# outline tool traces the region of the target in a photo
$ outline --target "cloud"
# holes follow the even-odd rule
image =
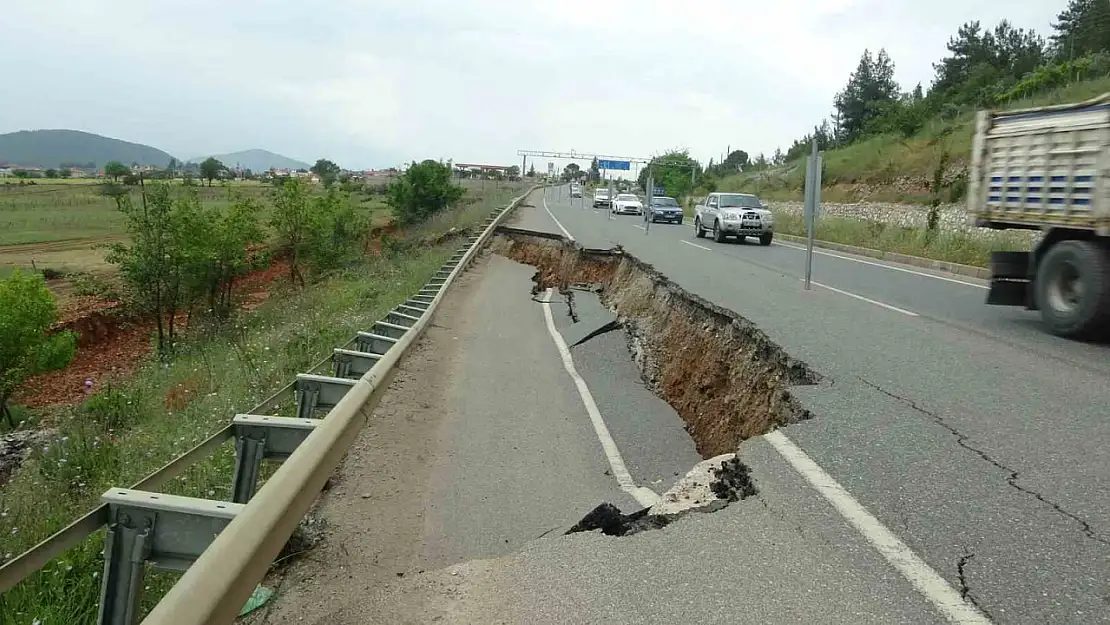
[[[684,146],[701,159],[718,156],[728,145],[767,154],[805,133],[829,113],[833,95],[842,86],[864,48],[888,48],[906,89],[931,77],[931,65],[961,22],[978,18],[991,25],[1002,17],[1043,32],[1059,8],[997,0],[936,0],[926,5],[910,0],[778,0],[771,2],[640,0],[528,2],[501,0],[338,0],[326,3],[241,1],[215,2],[14,0],[0,26],[0,56],[20,61],[5,69],[9,93],[0,102],[0,130],[71,127],[151,144],[183,157],[261,146],[305,161],[327,156],[348,167],[383,166],[425,157],[514,164],[517,148],[646,155]]]

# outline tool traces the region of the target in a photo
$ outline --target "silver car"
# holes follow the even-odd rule
[[[748,236],[758,237],[760,244],[766,246],[772,244],[774,221],[773,215],[759,198],[751,194],[733,193],[711,193],[696,208],[696,214],[694,222],[695,233],[698,238],[703,238],[709,231],[715,241],[722,242],[728,237],[736,237],[739,242]]]

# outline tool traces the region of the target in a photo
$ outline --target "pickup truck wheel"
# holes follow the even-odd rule
[[[700,218],[695,218],[694,226],[696,238],[704,238],[706,233],[704,229],[703,229],[701,225]]]
[[[760,235],[759,240],[760,245],[767,246],[771,245],[773,238],[773,233],[767,233]]]
[[[1090,241],[1067,240],[1059,243],[1049,249],[1040,263],[1035,280],[1035,297],[1044,322],[1051,333],[1062,337],[1080,339],[1098,338],[1110,331],[1110,250]]]
[[[722,243],[725,241],[725,237],[723,233],[719,227],[719,223],[715,220],[712,231],[713,236],[712,237],[715,242]]]

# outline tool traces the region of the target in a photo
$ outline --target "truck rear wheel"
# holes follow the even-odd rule
[[[1049,249],[1039,264],[1035,281],[1035,297],[1043,319],[1050,332],[1059,336],[1078,339],[1095,338],[1105,335],[1110,327],[1110,251],[1094,242],[1078,240],[1068,240],[1058,243]]]

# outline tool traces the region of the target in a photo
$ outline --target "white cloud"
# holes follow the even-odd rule
[[[0,133],[25,128],[72,127],[151,144],[183,157],[259,146],[305,160],[326,156],[348,166],[381,166],[424,157],[513,164],[518,148],[642,155],[685,146],[701,159],[716,157],[729,145],[769,153],[807,131],[829,113],[833,94],[842,86],[864,48],[890,50],[905,88],[931,79],[931,63],[944,53],[944,43],[962,22],[977,18],[990,25],[1003,17],[1043,32],[1064,3],[1018,3],[1002,0],[779,0],[775,2],[631,0],[541,2],[401,0],[309,2],[214,2],[15,0],[0,23],[0,57],[20,60],[5,69],[5,94],[0,100]]]

